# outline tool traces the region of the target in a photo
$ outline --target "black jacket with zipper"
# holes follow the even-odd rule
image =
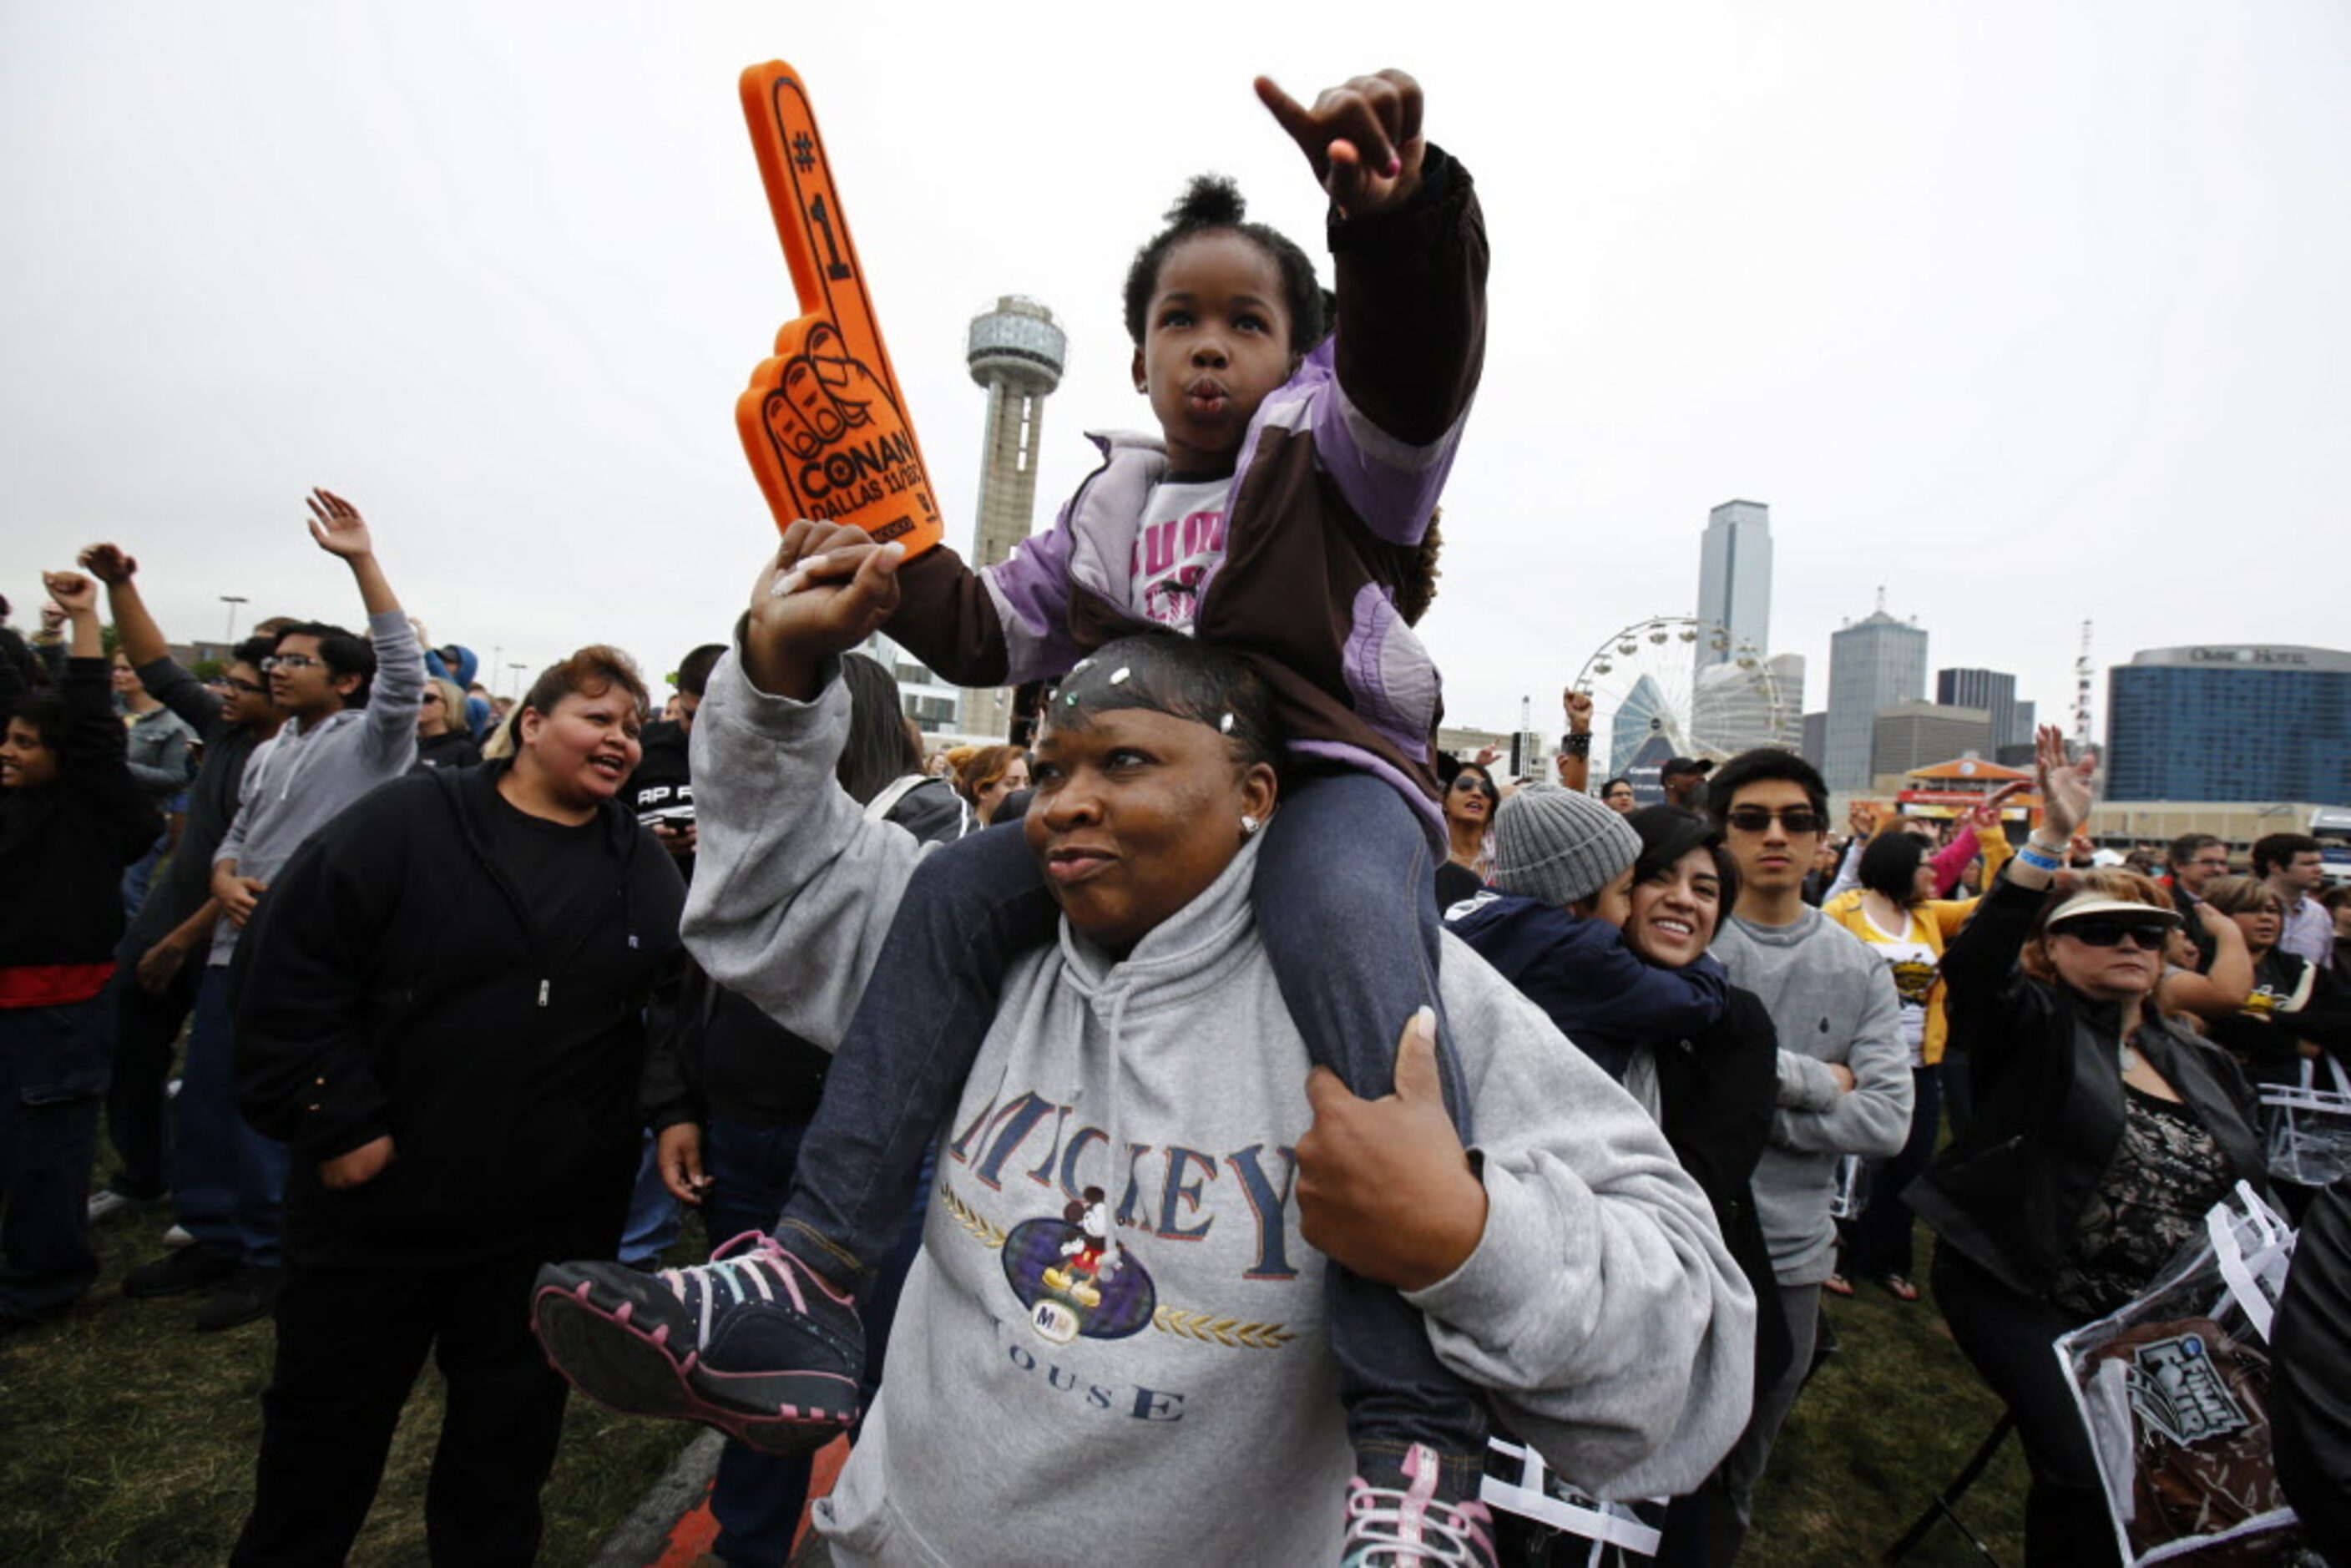
[[[2121,1029],[2117,1009],[2092,1003],[2062,985],[2032,979],[2017,962],[2044,895],[2001,877],[1941,960],[1950,1024],[1949,1051],[1969,1062],[1976,1109],[1970,1122],[1903,1196],[1940,1239],[2019,1292],[2039,1298],[2049,1289],[2125,1130],[2126,1105],[2117,1057]],[[2151,1006],[2134,1042],[2220,1146],[2231,1175],[2269,1196],[2255,1097],[2228,1053],[2154,1016]]]
[[[601,1254],[616,1245],[640,1149],[636,1089],[645,1051],[644,1009],[654,988],[675,972],[684,885],[666,853],[619,803],[605,804],[593,841],[611,871],[601,915],[563,952],[549,951],[541,922],[525,903],[494,852],[497,785],[506,762],[397,779],[363,798],[307,841],[272,886],[235,960],[238,1105],[256,1130],[292,1145],[286,1242],[291,1260],[311,1266],[444,1266],[521,1249],[570,1248]],[[319,1183],[318,1165],[387,1134],[394,1140],[393,1163],[361,1187],[332,1192]]]
[[[1706,1193],[1729,1250],[1757,1296],[1756,1388],[1771,1387],[1786,1368],[1793,1347],[1752,1192],[1752,1174],[1770,1136],[1777,1098],[1778,1033],[1770,1015],[1754,993],[1732,985],[1721,1017],[1690,1039],[1667,1035],[1653,1047],[1659,1088],[1661,1128],[1681,1166]]]

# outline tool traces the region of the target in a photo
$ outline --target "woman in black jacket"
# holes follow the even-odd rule
[[[400,1408],[429,1350],[445,1375],[448,1401],[425,1506],[433,1557],[528,1562],[539,1538],[538,1492],[553,1459],[565,1394],[528,1333],[528,1286],[542,1261],[616,1250],[638,1157],[645,1002],[675,965],[684,886],[670,857],[615,797],[637,761],[644,686],[625,653],[591,646],[542,674],[520,708],[513,760],[400,779],[364,797],[308,841],[265,895],[237,957],[238,1104],[256,1129],[293,1147],[286,1221],[287,1278],[277,1303],[277,1354],[265,1405],[255,1504],[232,1560],[237,1563],[341,1562],[366,1515]]]
[[[95,1281],[99,1265],[88,1241],[87,1207],[99,1103],[107,1080],[107,992],[125,921],[119,879],[162,832],[162,821],[127,768],[125,730],[114,712],[92,581],[63,572],[44,580],[72,627],[61,693],[35,690],[33,659],[12,632],[0,663],[0,1333],[65,1309]]]
[[[1754,993],[1732,985],[1719,1020],[1689,1037],[1659,1038],[1645,1047],[1627,1073],[1627,1086],[1648,1104],[1651,1082],[1656,1097],[1651,1107],[1678,1162],[1707,1195],[1731,1255],[1754,1290],[1757,1304],[1755,1388],[1772,1387],[1786,1369],[1792,1348],[1778,1285],[1753,1199],[1750,1179],[1771,1129],[1777,1099],[1778,1040],[1771,1016]],[[1724,846],[1720,830],[1698,814],[1670,805],[1635,810],[1628,820],[1642,841],[1625,929],[1625,944],[1647,962],[1664,968],[1682,969],[1706,954],[1724,911],[1735,905],[1740,888],[1737,862]],[[1735,1507],[1714,1477],[1696,1491],[1669,1503],[1656,1562],[1669,1565],[1726,1563],[1734,1555]]]
[[[2068,763],[2062,731],[2043,728],[2035,755],[2045,818],[1943,958],[1952,1052],[1968,1058],[1976,1097],[1974,1117],[1905,1196],[1939,1237],[1932,1273],[1935,1295],[1960,1347],[2016,1419],[2032,1478],[2025,1511],[2027,1563],[2095,1564],[2116,1560],[2093,1454],[2050,1344],[2054,1338],[2134,1299],[2182,1242],[2202,1233],[2203,1214],[2241,1178],[2264,1187],[2264,1161],[2249,1088],[2225,1053],[2167,1023],[2152,1006],[2166,940],[2180,920],[2155,883],[2127,871],[2090,872],[2058,880],[2065,847],[2089,811],[2093,760]]]

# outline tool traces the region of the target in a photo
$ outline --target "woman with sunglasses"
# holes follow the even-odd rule
[[[2283,907],[2277,894],[2260,877],[2223,876],[2208,883],[2201,899],[2213,910],[2231,919],[2243,936],[2252,966],[2252,981],[2242,1009],[2209,1021],[2206,1031],[2232,1054],[2252,1082],[2339,1090],[2351,1076],[2351,1003],[2329,973],[2276,945],[2283,925]],[[2328,1055],[2336,1059],[2332,1071],[2320,1061]]]
[[[428,677],[417,714],[418,761],[412,772],[478,766],[484,758],[465,724],[465,705],[463,688],[446,677]]]
[[[2204,1213],[2241,1179],[2267,1187],[2251,1090],[2228,1058],[2178,1030],[2153,1006],[2167,939],[2180,919],[2151,880],[2119,869],[2060,875],[2067,845],[2089,812],[2094,760],[2067,761],[2062,731],[2044,726],[2036,741],[2036,770],[2045,817],[1949,947],[1943,961],[1952,1051],[1970,1059],[1975,1114],[1906,1196],[1938,1237],[1931,1283],[1957,1343],[2017,1421],[2032,1477],[2026,1505],[2026,1563],[2095,1564],[2117,1561],[2094,1456],[2050,1343],[2133,1299],[2184,1240],[2202,1232]]]
[[[1449,859],[1437,873],[1437,897],[1439,909],[1448,908],[1465,898],[1474,897],[1486,883],[1492,868],[1491,835],[1495,815],[1502,796],[1488,767],[1474,761],[1463,761],[1447,784],[1441,807],[1448,837]]]

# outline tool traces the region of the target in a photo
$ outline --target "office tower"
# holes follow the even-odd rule
[[[977,525],[970,564],[975,571],[1004,560],[1031,531],[1043,399],[1056,388],[1065,364],[1066,338],[1045,306],[1023,298],[1008,295],[969,325],[967,361],[972,378],[988,392]],[[1009,690],[972,690],[964,694],[962,728],[969,735],[1002,737],[1009,732],[1013,701]]]
[[[1936,672],[1936,702],[1943,706],[1987,710],[1991,716],[1992,747],[1996,748],[2031,740],[2032,704],[2016,701],[2014,675],[1982,668],[1950,668]]]
[[[1870,787],[1872,753],[1876,716],[1896,704],[1924,696],[1928,658],[1928,632],[1886,613],[1882,590],[1877,609],[1870,615],[1833,633],[1823,770],[1832,790],[1855,790]]]
[[[1742,651],[1760,656],[1766,649],[1769,632],[1772,551],[1768,505],[1734,499],[1712,507],[1702,542],[1697,617],[1730,633],[1722,646],[1702,637],[1697,651],[1698,669],[1729,661]]]
[[[2281,644],[2178,647],[2138,652],[2128,664],[2110,668],[2105,789],[2108,799],[2128,801],[2300,802],[2351,805],[2351,652]],[[2280,819],[2274,831],[2307,831],[2308,824]]]

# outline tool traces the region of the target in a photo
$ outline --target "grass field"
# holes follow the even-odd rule
[[[120,1274],[151,1255],[162,1220],[121,1216],[99,1229],[105,1276],[71,1319],[0,1341],[0,1563],[174,1566],[224,1562],[247,1505],[271,1337],[266,1322],[203,1337],[185,1327],[197,1298],[136,1302],[119,1295]],[[1798,1404],[1765,1479],[1745,1563],[1823,1568],[1874,1561],[1987,1432],[1997,1412],[1945,1333],[1929,1301],[1906,1306],[1865,1284],[1853,1301],[1832,1301],[1831,1319],[1841,1343]],[[575,1398],[547,1500],[546,1563],[583,1563],[695,1429],[613,1417]],[[423,1490],[440,1409],[436,1377],[428,1369],[404,1416],[381,1493],[351,1561],[367,1565],[423,1563]],[[2011,1441],[1959,1509],[2004,1563],[2021,1562],[2022,1464]],[[1947,1522],[1908,1561],[1928,1566],[1982,1562]]]
[[[273,1333],[266,1320],[222,1333],[196,1334],[187,1326],[202,1295],[145,1301],[121,1297],[121,1274],[155,1255],[164,1218],[120,1215],[98,1228],[103,1275],[70,1318],[0,1340],[0,1563],[122,1568],[225,1563],[249,1504],[260,1420],[258,1398],[268,1375]],[[617,1417],[574,1397],[554,1476],[546,1491],[545,1563],[583,1563],[699,1428]],[[442,1408],[437,1375],[427,1369],[403,1414],[377,1503],[350,1558],[357,1564],[423,1563],[423,1490]]]

